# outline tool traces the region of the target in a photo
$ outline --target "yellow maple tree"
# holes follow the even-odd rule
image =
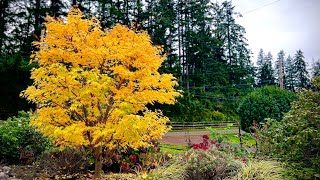
[[[38,108],[31,119],[31,123],[47,136],[51,137],[59,147],[75,147],[86,146],[92,150],[95,160],[95,177],[100,177],[102,165],[102,148],[111,149],[125,149],[129,147],[133,148],[146,147],[150,146],[150,141],[159,139],[169,129],[166,125],[168,118],[162,115],[161,111],[152,111],[147,109],[146,104],[160,103],[173,104],[180,92],[173,88],[178,84],[172,74],[159,74],[158,69],[166,57],[162,55],[162,48],[153,45],[148,34],[142,31],[137,32],[121,25],[117,25],[108,30],[102,30],[97,19],[85,19],[81,11],[73,7],[65,20],[48,17],[43,34],[40,42],[35,42],[39,50],[32,55],[32,61],[38,63],[39,68],[33,69],[31,77],[35,83],[22,92],[22,96],[33,102],[38,104]]]

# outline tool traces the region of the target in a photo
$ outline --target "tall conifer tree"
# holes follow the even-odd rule
[[[301,50],[297,50],[293,60],[293,68],[296,79],[296,84],[295,84],[297,88],[302,89],[300,88],[305,88],[308,86],[309,80],[308,76],[307,65],[304,59],[304,56],[302,51]]]
[[[285,76],[286,74],[285,83],[285,88],[289,90],[294,91],[295,83],[295,78],[293,66],[293,60],[291,56],[289,54],[285,62]]]

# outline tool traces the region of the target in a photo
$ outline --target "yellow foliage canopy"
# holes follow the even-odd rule
[[[32,70],[33,85],[22,92],[22,96],[39,105],[38,109],[31,119],[31,124],[37,126],[44,134],[53,138],[58,145],[65,146],[93,146],[101,145],[111,149],[118,147],[131,147],[136,148],[149,145],[149,141],[153,139],[159,139],[168,129],[165,125],[168,120],[160,111],[151,111],[146,108],[146,104],[160,103],[173,104],[180,92],[173,88],[177,83],[172,74],[159,74],[158,70],[165,57],[161,55],[163,49],[152,45],[150,38],[146,32],[136,32],[118,24],[109,30],[102,31],[97,19],[86,20],[78,9],[72,9],[65,21],[47,18],[45,35],[40,42],[34,43],[40,48],[32,57],[33,61],[39,64],[39,68]]]

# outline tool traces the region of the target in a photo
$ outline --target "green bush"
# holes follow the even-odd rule
[[[226,115],[225,115],[222,113],[218,111],[213,111],[211,114],[211,121],[221,121],[219,122],[224,121],[228,120],[227,119]]]
[[[241,180],[279,180],[284,179],[283,174],[284,176],[284,170],[280,165],[279,163],[272,161],[252,161],[247,165],[242,168],[234,179]]]
[[[292,110],[286,114],[282,121],[278,122],[274,120],[267,121],[263,128],[259,133],[261,151],[266,154],[280,159],[284,161],[292,171],[290,172],[298,179],[311,179],[315,176],[320,176],[320,132],[320,77],[317,77],[313,82],[312,90],[306,90],[299,93],[299,100],[292,104]]]
[[[0,123],[0,158],[3,163],[9,163],[9,164],[21,162],[22,163],[30,163],[30,161],[34,161],[45,149],[51,145],[49,139],[44,137],[41,133],[37,132],[34,128],[29,126],[30,117],[30,113],[23,112],[25,111],[20,111],[17,117],[12,117],[7,120]]]
[[[249,129],[252,125],[254,121],[258,124],[263,121],[267,118],[272,118],[280,121],[284,113],[289,111],[291,102],[296,99],[296,95],[292,92],[285,90],[272,86],[267,86],[265,87],[259,88],[247,95],[242,101],[239,106],[237,110],[241,121],[241,128],[249,132]]]

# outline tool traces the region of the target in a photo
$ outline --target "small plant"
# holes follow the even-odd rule
[[[160,148],[158,143],[153,141],[151,142],[152,146],[148,148],[140,148],[136,150],[134,149],[128,149],[125,151],[121,151],[121,149],[113,153],[112,161],[105,165],[109,171],[127,173],[133,173],[139,171],[148,171],[157,167],[161,165],[169,160],[171,155],[167,153],[160,153]]]
[[[17,117],[8,118],[8,120],[0,122],[0,162],[12,164],[15,163],[29,164],[35,161],[36,158],[44,152],[48,148],[52,147],[52,145],[48,138],[45,137],[33,127],[29,126],[31,112],[20,111]]]
[[[210,137],[217,140],[219,144],[220,143],[225,142],[227,143],[234,144],[240,144],[241,146],[241,143],[247,146],[251,146],[255,145],[256,142],[254,138],[248,133],[241,134],[242,141],[240,141],[239,134],[231,134],[227,132],[232,129],[233,125],[234,124],[228,124],[227,127],[218,130],[222,130],[226,131],[223,133],[219,132],[216,128],[209,127],[205,129],[207,129],[210,131],[211,131]]]
[[[237,160],[242,162],[246,165],[248,161],[247,157],[251,154],[244,148],[233,144],[228,144],[224,143],[224,145],[222,141],[220,142],[216,140],[210,140],[208,135],[204,135],[202,136],[203,140],[204,141],[198,144],[192,144],[191,147],[196,150],[202,150],[207,151],[205,150],[210,150],[218,152],[227,154],[228,156],[235,157],[232,159]]]
[[[43,170],[49,174],[53,177],[55,176],[68,175],[72,175],[81,173],[86,172],[93,163],[93,159],[91,154],[90,154],[84,149],[74,149],[66,148],[62,150],[56,148],[49,151],[45,152],[42,156],[38,163],[41,170]]]
[[[162,166],[151,171],[148,177],[150,179],[184,179],[188,180],[197,179],[205,180],[218,179],[225,179],[230,178],[236,175],[243,165],[240,161],[236,161],[220,152],[211,151],[207,150],[206,151],[199,149],[192,149],[183,154],[178,155],[173,157],[169,162]]]
[[[151,170],[146,179],[163,180],[168,180],[185,179],[186,169],[186,162],[184,158],[185,156],[181,154],[177,156],[175,156],[169,161],[165,164],[155,169]]]
[[[227,135],[229,130],[233,127],[233,124],[232,123],[228,123],[226,127],[222,129],[223,131],[224,129],[225,133],[221,133],[215,129],[210,127],[206,128],[211,131],[211,137],[215,138],[220,144],[223,141],[227,141],[229,139]]]
[[[203,135],[202,138],[203,140],[204,141],[198,144],[193,144],[190,146],[194,149],[200,149],[205,150],[212,149],[213,145],[217,144],[217,141],[215,140],[209,140],[209,136],[207,135]],[[218,148],[218,144],[216,147]]]
[[[242,168],[234,179],[243,180],[272,180],[283,179],[283,176],[284,170],[280,165],[279,163],[272,161],[252,161],[247,165]]]

